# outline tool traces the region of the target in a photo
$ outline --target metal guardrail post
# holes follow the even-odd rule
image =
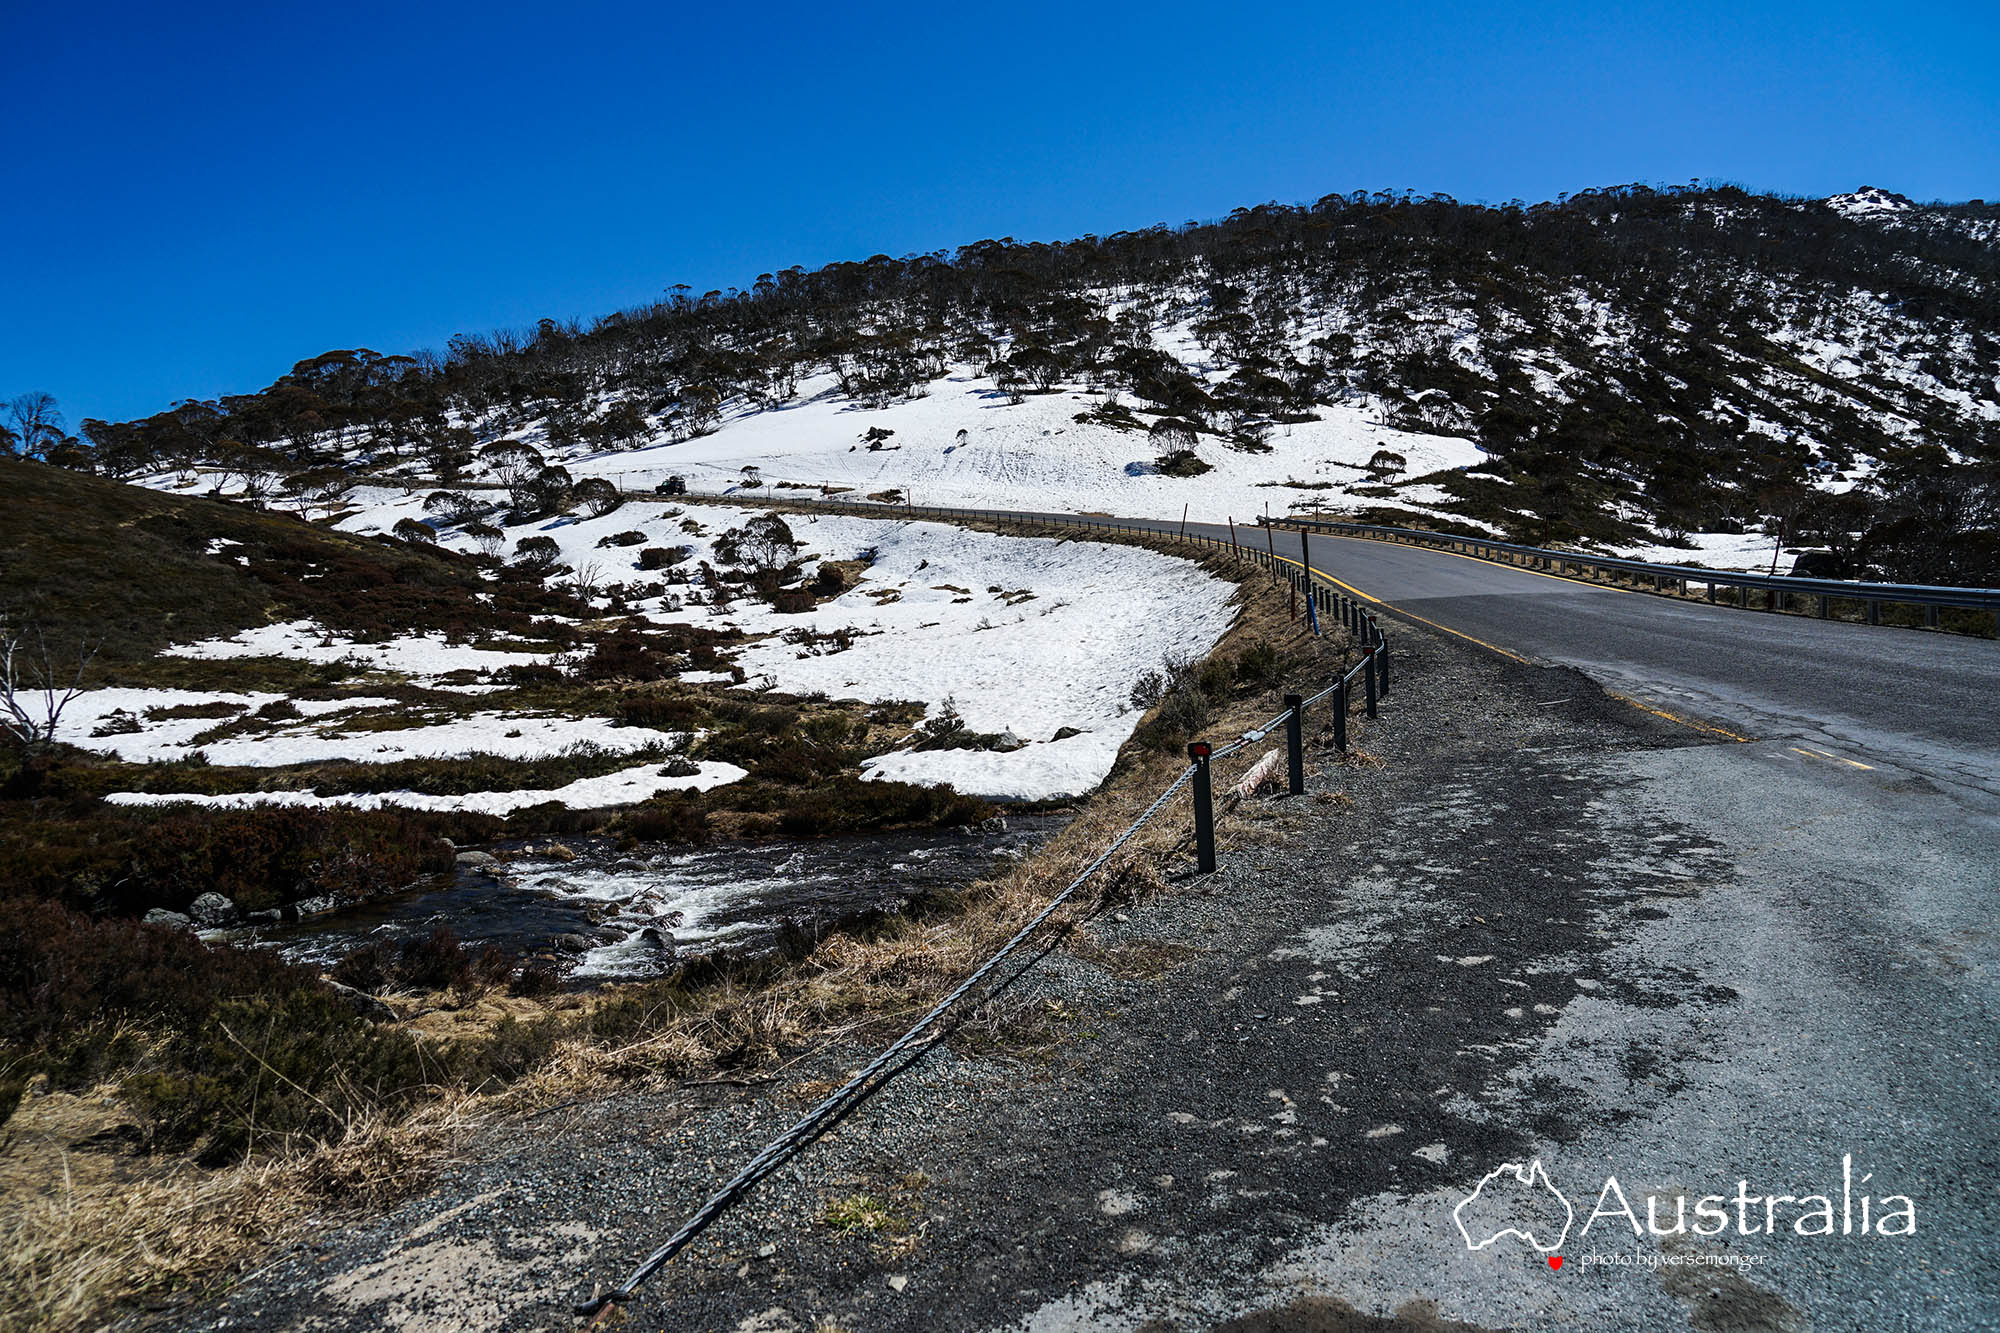
[[[1347,683],[1344,679],[1336,682],[1332,696],[1332,703],[1334,719],[1334,742],[1337,749],[1344,754],[1347,749],[1347,728],[1349,703]]]
[[[1217,866],[1210,763],[1212,747],[1206,742],[1193,742],[1188,745],[1188,754],[1194,765],[1193,783],[1194,818],[1198,871],[1204,874],[1215,873]]]
[[[1364,657],[1365,707],[1366,715],[1372,718],[1377,716],[1377,681],[1375,652],[1372,646]]]
[[[1286,729],[1288,760],[1288,787],[1290,795],[1297,796],[1305,794],[1303,731],[1303,695],[1293,693],[1283,696],[1287,710]]]
[[[1389,647],[1385,639],[1380,636],[1378,631],[1379,671],[1379,688],[1381,696],[1387,698],[1391,692],[1390,681],[1391,676]]]

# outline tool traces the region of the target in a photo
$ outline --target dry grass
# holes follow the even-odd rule
[[[22,1330],[67,1330],[101,1325],[115,1305],[161,1303],[201,1281],[237,1268],[246,1257],[297,1229],[319,1209],[379,1205],[409,1190],[472,1126],[466,1098],[431,1103],[408,1118],[352,1125],[339,1143],[275,1160],[211,1172],[177,1160],[143,1176],[98,1171],[92,1179],[77,1170],[78,1163],[61,1144],[9,1142],[9,1155],[41,1149],[50,1171],[47,1187],[26,1197],[16,1192],[0,1222],[0,1327]]]
[[[11,1190],[0,1232],[0,1327],[57,1331],[102,1322],[115,1307],[164,1300],[224,1274],[328,1208],[377,1205],[409,1189],[483,1121],[601,1096],[616,1086],[772,1071],[788,1054],[842,1040],[875,1042],[893,1035],[954,986],[1088,864],[1182,770],[1184,758],[1129,745],[1111,779],[1037,855],[962,894],[953,911],[898,917],[864,935],[835,934],[804,959],[782,967],[725,971],[703,986],[640,988],[653,1006],[628,1039],[609,1041],[587,1035],[590,1012],[620,995],[551,1001],[573,1022],[572,1032],[535,1071],[497,1095],[444,1094],[403,1119],[350,1125],[340,1141],[280,1159],[216,1172],[164,1163],[143,1177],[76,1181],[61,1142],[35,1187]],[[1232,657],[1260,641],[1275,644],[1296,663],[1286,684],[1313,688],[1340,663],[1338,640],[1313,641],[1290,617],[1286,588],[1248,566],[1159,537],[1134,543],[1197,559],[1214,575],[1239,582],[1238,619],[1216,651]],[[1053,922],[1066,930],[1108,904],[1133,902],[1157,892],[1190,839],[1190,797],[1185,788]],[[1245,694],[1217,710],[1204,737],[1224,741],[1280,709],[1280,688]],[[1226,790],[1264,748],[1255,746],[1217,765],[1217,790]],[[1245,828],[1224,815],[1217,830],[1225,852]],[[491,1008],[521,1018],[522,1002]]]

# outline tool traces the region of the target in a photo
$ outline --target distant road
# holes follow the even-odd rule
[[[1856,763],[1872,755],[2000,797],[2000,642],[1916,630],[1865,626],[1706,605],[1580,582],[1444,552],[1368,540],[1312,534],[1306,543],[1314,569],[1390,609],[1521,660],[1576,667],[1612,689],[1693,720],[1758,739],[1788,737]],[[1300,558],[1300,535],[1278,529],[1273,535],[1279,556]],[[1190,523],[1187,530],[1228,540],[1228,527]],[[1265,542],[1264,530],[1238,527],[1238,540]],[[1176,532],[1176,522],[1120,520]]]

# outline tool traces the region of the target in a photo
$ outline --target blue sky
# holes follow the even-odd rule
[[[992,236],[1047,239],[1218,216],[1239,205],[1394,187],[1497,202],[1625,182],[1718,178],[1788,193],[1825,195],[1872,183],[1923,199],[2000,198],[2000,6],[1985,4],[1194,4],[956,6],[739,4],[63,5],[14,1],[0,7],[8,90],[0,102],[0,398],[33,387],[56,393],[71,419],[144,415],[181,398],[249,391],[332,346],[407,352],[462,331],[605,313],[685,281],[699,293],[787,266],[937,249]]]

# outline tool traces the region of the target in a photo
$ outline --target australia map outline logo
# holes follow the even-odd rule
[[[1527,1164],[1505,1163],[1483,1177],[1476,1188],[1452,1210],[1453,1219],[1470,1250],[1479,1251],[1508,1236],[1515,1236],[1546,1255],[1561,1250],[1574,1220],[1574,1211],[1569,1201],[1550,1179],[1539,1157]],[[1508,1224],[1497,1227],[1482,1226],[1483,1238],[1476,1238],[1466,1219],[1467,1210],[1483,1200],[1493,1209],[1494,1216]],[[1503,1187],[1488,1195],[1488,1187],[1504,1175],[1528,1193],[1518,1198]],[[1555,1215],[1549,1198],[1562,1209],[1561,1225],[1552,1241],[1543,1242]],[[1532,1221],[1533,1210],[1539,1210],[1547,1221],[1539,1226]],[[1528,1225],[1514,1225],[1528,1215]],[[1481,1219],[1475,1212],[1475,1223]]]

